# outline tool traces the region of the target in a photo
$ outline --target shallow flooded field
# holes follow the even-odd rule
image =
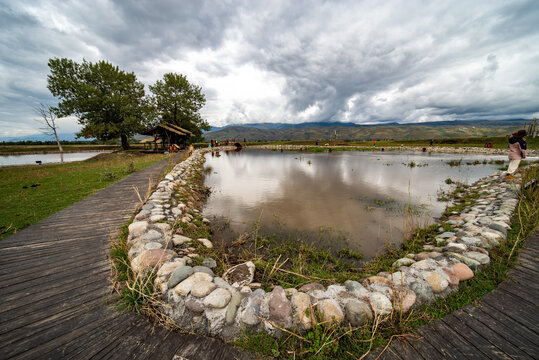
[[[92,152],[62,153],[35,154],[13,155],[0,155],[0,166],[17,165],[25,165],[36,164],[37,161],[39,161],[43,164],[50,163],[58,163],[78,161],[85,160],[95,156],[102,153],[104,153],[95,151],[97,152]]]
[[[365,260],[383,250],[387,243],[400,243],[412,224],[424,226],[442,213],[447,203],[437,201],[437,193],[449,187],[445,180],[460,181],[469,184],[496,171],[500,164],[495,164],[493,160],[505,160],[507,156],[496,156],[407,152],[337,152],[327,153],[279,152],[264,150],[249,149],[239,152],[206,153],[205,174],[205,184],[213,189],[204,209],[204,216],[227,224],[227,231],[235,236],[252,231],[256,222],[260,219],[260,231],[267,234],[288,233],[299,234],[323,247],[334,250],[343,247],[362,251]],[[216,237],[225,236],[217,231]]]

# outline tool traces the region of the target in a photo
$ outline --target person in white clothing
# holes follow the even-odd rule
[[[506,175],[506,178],[512,179],[516,178],[513,175],[517,170],[519,166],[521,159],[526,158],[526,154],[527,144],[524,138],[527,134],[526,130],[520,130],[516,133],[512,134],[512,136],[509,140],[509,152],[508,156],[510,161]]]

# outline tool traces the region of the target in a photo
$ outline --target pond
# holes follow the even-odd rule
[[[36,154],[12,155],[0,155],[0,166],[15,165],[23,165],[36,164],[36,161],[40,161],[44,164],[51,163],[57,163],[79,161],[88,159],[97,155],[104,152],[78,152],[74,153],[64,153],[62,154],[58,153]]]
[[[333,250],[343,247],[361,251],[366,260],[385,249],[386,244],[399,244],[413,225],[425,226],[441,215],[447,204],[437,200],[439,190],[449,189],[445,179],[470,184],[483,177],[496,172],[500,164],[495,164],[493,160],[506,160],[507,156],[496,156],[410,152],[369,152],[355,151],[324,153],[279,152],[265,150],[249,149],[239,152],[206,153],[205,184],[213,188],[202,213],[213,222],[225,224],[230,236],[236,237],[245,232],[252,232],[256,222],[262,234],[295,233],[314,242],[319,246]],[[214,239],[219,236],[225,236],[222,227],[214,234]],[[449,166],[452,160],[459,166]]]

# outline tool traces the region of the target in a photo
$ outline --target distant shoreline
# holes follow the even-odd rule
[[[496,155],[508,155],[508,149],[485,148],[479,147],[461,147],[427,146],[380,146],[376,147],[372,146],[345,146],[341,145],[333,146],[317,146],[305,145],[279,144],[273,145],[269,145],[250,145],[246,147],[251,148],[274,149],[292,150],[309,151],[313,149],[325,149],[335,151],[339,151],[339,149],[344,149],[352,151],[357,149],[359,151],[404,151],[429,152],[447,153],[456,154],[473,154]],[[528,150],[527,153],[529,157],[534,157],[538,156],[538,150]]]
[[[32,155],[51,154],[55,154],[78,153],[99,152],[108,153],[106,152],[111,152],[114,150],[108,149],[91,149],[89,150],[67,150],[62,152],[58,151],[39,151],[17,152],[0,152],[0,156],[11,156]]]

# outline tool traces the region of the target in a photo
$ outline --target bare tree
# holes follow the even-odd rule
[[[57,117],[54,111],[54,107],[43,105],[45,104],[39,103],[41,104],[33,109],[42,119],[36,121],[47,126],[40,128],[40,130],[45,134],[54,135],[60,152],[63,152],[63,149],[60,143],[57,133],[57,127],[56,123]]]

